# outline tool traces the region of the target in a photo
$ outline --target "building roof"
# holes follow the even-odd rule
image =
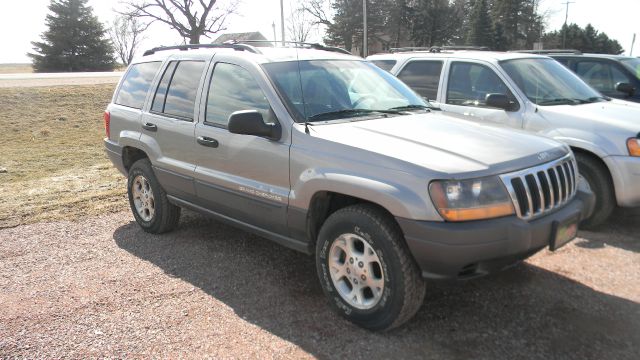
[[[228,41],[234,40],[238,41],[255,40],[267,40],[267,38],[259,32],[244,32],[242,33],[229,33],[221,35],[212,42],[214,44],[221,44]]]

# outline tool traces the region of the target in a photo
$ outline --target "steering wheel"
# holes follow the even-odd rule
[[[372,101],[377,102],[378,100],[378,98],[372,95],[364,95],[358,99],[353,103],[352,108],[357,108],[357,106],[366,101]]]

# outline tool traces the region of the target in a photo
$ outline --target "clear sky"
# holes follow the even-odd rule
[[[45,29],[44,19],[48,11],[49,0],[0,0],[2,8],[0,12],[0,32],[2,48],[0,52],[0,63],[29,62],[26,52],[31,51],[31,41],[38,40],[40,35]],[[611,37],[619,41],[625,50],[629,51],[633,33],[637,33],[638,38],[634,50],[635,56],[640,56],[640,0],[568,0],[573,2],[569,8],[569,21],[583,26],[590,22],[597,29],[606,33]],[[243,0],[240,9],[241,15],[230,19],[228,32],[261,31],[268,39],[273,37],[272,23],[275,21],[279,39],[280,29],[279,0]],[[148,31],[148,38],[143,48],[161,45],[169,45],[181,42],[181,38],[166,26],[162,24],[154,24]],[[561,27],[565,16],[565,0],[542,0],[541,9],[549,12],[548,29],[557,29]],[[93,7],[96,15],[105,23],[112,21],[114,14],[113,9],[119,7],[119,0],[89,0],[89,4]],[[286,17],[290,12],[290,6],[296,6],[297,0],[284,0]],[[313,41],[321,40],[321,34],[313,34]]]

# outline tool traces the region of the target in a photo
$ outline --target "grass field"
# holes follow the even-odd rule
[[[0,174],[0,228],[47,220],[70,219],[126,209],[125,180],[111,165],[103,150],[102,140],[104,133],[102,114],[111,97],[114,84],[102,85],[54,87],[10,88],[0,89],[0,167],[7,171]]]
[[[0,74],[24,73],[29,73],[33,72],[33,68],[32,68],[31,64],[16,63],[8,63],[4,64],[0,64]]]

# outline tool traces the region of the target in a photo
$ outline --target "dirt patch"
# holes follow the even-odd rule
[[[101,213],[126,209],[124,178],[114,169],[104,153],[102,141],[104,130],[102,115],[113,94],[113,85],[0,89],[0,142],[0,168],[6,170],[0,172],[0,228],[46,220],[66,219],[70,220]]]

